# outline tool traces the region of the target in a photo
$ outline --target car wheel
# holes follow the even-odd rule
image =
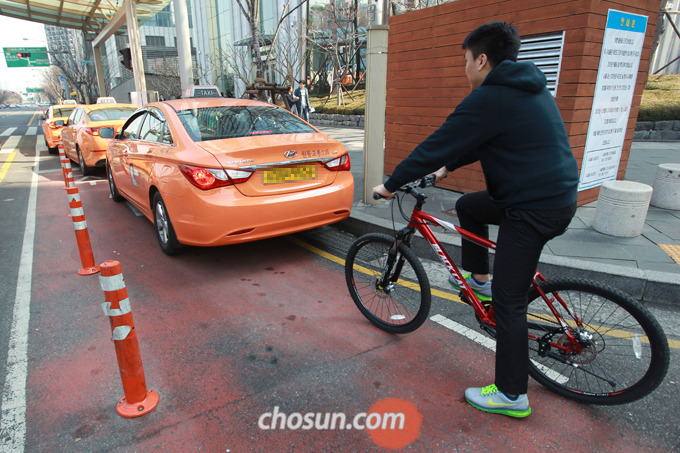
[[[83,158],[81,151],[79,147],[76,147],[77,155],[79,161],[79,165],[83,176],[88,176],[92,175],[93,171],[93,169],[92,168],[87,166],[84,159]]]
[[[118,191],[109,165],[107,164],[106,168],[107,172],[107,177],[110,191],[111,197],[115,202],[119,202],[125,200]]]
[[[47,146],[49,155],[50,154],[58,154],[58,147],[50,147],[50,146],[46,138],[45,139],[45,145]]]
[[[153,195],[152,205],[154,216],[154,223],[159,244],[164,253],[171,256],[182,252],[185,248],[177,239],[164,202],[159,192],[157,192]]]

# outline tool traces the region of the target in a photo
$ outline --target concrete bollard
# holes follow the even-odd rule
[[[606,181],[600,188],[595,215],[592,226],[596,231],[613,236],[626,237],[634,237],[640,235],[644,226],[647,212],[652,194],[652,187],[641,183],[626,181]]]
[[[653,193],[651,199],[651,205],[665,209],[676,210],[680,210],[680,164],[674,163],[667,163],[658,165],[653,187]]]

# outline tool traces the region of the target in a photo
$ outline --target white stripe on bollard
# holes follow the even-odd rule
[[[113,330],[113,335],[112,339],[115,340],[123,340],[128,336],[132,329],[132,327],[128,326],[119,326],[114,329]]]
[[[125,288],[124,278],[122,274],[118,274],[111,276],[99,276],[100,285],[103,291],[115,291],[120,290]]]
[[[106,302],[102,304],[102,307],[105,315],[110,317],[117,316],[121,316],[131,312],[131,307],[129,298],[125,298],[119,302],[120,309],[111,309],[111,302]]]

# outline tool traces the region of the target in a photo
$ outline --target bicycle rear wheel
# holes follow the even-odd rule
[[[399,243],[395,259],[388,267],[388,256],[394,242],[394,238],[383,234],[373,233],[358,238],[352,245],[347,254],[345,265],[346,282],[350,293],[354,302],[364,316],[376,326],[390,333],[408,333],[418,328],[425,320],[430,310],[431,296],[429,280],[421,263],[412,251],[404,243]],[[386,273],[390,277],[388,285],[383,285],[383,277]]]
[[[537,337],[537,341],[529,341],[530,366],[529,373],[538,382],[560,395],[584,403],[611,405],[631,402],[646,396],[659,386],[667,372],[670,354],[667,339],[660,325],[647,309],[626,294],[607,285],[592,281],[566,279],[546,282],[540,286],[564,321],[571,336],[562,328],[546,303],[534,288],[529,296],[528,318],[529,334]],[[572,315],[560,304],[559,299],[563,300],[571,310]]]

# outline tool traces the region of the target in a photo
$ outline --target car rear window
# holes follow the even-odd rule
[[[119,107],[117,108],[103,109],[99,109],[89,112],[88,115],[91,121],[100,121],[121,120],[126,119],[133,114],[136,110],[135,108],[123,108]]]
[[[315,133],[315,130],[295,116],[280,108],[260,106],[221,106],[182,110],[178,111],[178,116],[186,130],[195,142],[241,137],[299,133]]]
[[[64,107],[62,108],[53,108],[52,113],[53,111],[53,117],[56,118],[66,117],[70,116],[70,115],[75,108],[76,107]]]

